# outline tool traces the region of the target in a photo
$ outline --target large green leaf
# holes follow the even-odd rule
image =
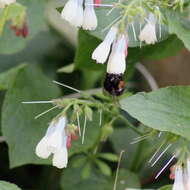
[[[117,190],[123,190],[127,188],[127,187],[130,188],[140,188],[140,183],[139,179],[136,174],[133,173],[128,170],[124,169],[120,169],[119,171],[117,185]]]
[[[177,52],[184,47],[183,43],[174,35],[170,35],[168,39],[155,44],[156,45],[152,45],[143,47],[139,50],[141,54],[141,58],[144,60],[158,60],[163,59],[170,56],[174,56]]]
[[[110,177],[106,177],[104,176],[95,169],[93,169],[90,176],[86,179],[82,179],[81,174],[81,168],[67,168],[63,173],[61,179],[61,186],[63,190],[76,190],[74,189],[83,190],[108,190],[113,189],[114,184],[115,180],[115,176]],[[118,190],[122,190],[128,187],[131,188],[139,188],[140,186],[139,180],[137,176],[133,173],[129,171],[124,169],[120,169],[118,176],[117,184],[117,188]]]
[[[111,141],[114,149],[118,154],[123,150],[125,150],[125,152],[122,157],[121,166],[131,170],[131,171],[136,172],[138,171],[140,173],[145,165],[145,163],[155,149],[153,145],[148,140],[144,140],[144,141],[138,143],[132,144],[131,143],[135,141],[134,139],[140,136],[136,134],[136,133],[129,128],[116,128],[110,138]],[[150,175],[153,173],[148,172],[145,174]]]
[[[115,129],[113,134],[111,135],[110,139],[112,143],[113,147],[118,154],[123,150],[127,150],[126,151],[123,155],[122,160],[122,165],[125,165],[125,167],[130,168],[132,166],[136,151],[137,151],[139,144],[133,144],[135,145],[130,144],[133,140],[135,138],[139,136],[134,132],[131,130],[127,128],[117,128],[119,129]]]
[[[59,38],[51,33],[50,31],[46,30],[47,31],[40,32],[31,40],[23,50],[14,54],[9,54],[5,55],[1,54],[0,57],[1,62],[0,67],[0,72],[5,71],[10,68],[24,62],[34,63],[41,64],[45,64],[47,70],[52,69],[52,67],[56,67],[56,64],[52,64],[52,59],[49,59],[49,57],[47,61],[46,56],[48,56],[46,55],[51,56],[53,52],[54,54],[53,49],[55,52],[55,48],[58,43],[60,43],[60,38]],[[47,64],[50,64],[51,62],[51,67],[47,66]],[[61,50],[59,51],[63,51],[65,50]],[[57,48],[56,51],[57,53]],[[51,55],[50,53],[51,51]]]
[[[82,190],[98,190],[108,190],[110,186],[109,181],[101,174],[97,174],[94,170],[93,172],[88,179],[82,179],[81,174],[81,169],[79,168],[68,168],[64,170],[64,171],[61,178],[61,186],[63,190],[77,190],[75,189]]]
[[[172,185],[168,185],[164,186],[156,190],[172,190]]]
[[[11,69],[7,71],[0,74],[0,90],[7,90],[11,85],[17,75],[17,74],[20,70],[26,66],[25,64],[20,64],[22,65],[18,65],[18,66]]]
[[[139,93],[125,99],[121,100],[121,108],[126,111],[132,116],[147,126],[162,131],[168,131],[177,135],[180,135],[190,140],[190,86],[172,86],[174,87],[169,87],[161,89],[148,93]]]
[[[27,21],[29,29],[29,34],[27,38],[16,37],[14,33],[10,30],[8,25],[5,26],[2,36],[0,36],[0,53],[3,54],[9,54],[17,52],[24,48],[28,42],[29,41],[40,31],[43,29],[44,25],[44,12],[43,14],[44,8],[44,0],[30,0],[24,1],[26,0],[20,0],[19,2],[25,6],[26,6],[27,10]]]
[[[103,68],[102,64],[96,64],[96,62],[91,59],[92,52],[94,51],[94,50],[98,45],[101,41],[95,37],[94,37],[90,35],[86,32],[82,30],[79,30],[78,35],[78,45],[76,53],[74,62],[75,64],[75,68],[78,69],[85,69],[92,70],[103,69],[102,66]]]
[[[45,77],[39,69],[33,66],[28,66],[20,70],[17,74],[14,81],[9,89],[6,94],[2,110],[2,131],[3,135],[6,139],[7,144],[8,142],[9,152],[10,166],[13,167],[18,166],[29,163],[41,163],[48,162],[38,158],[35,154],[35,146],[45,133],[49,122],[51,121],[53,115],[50,113],[36,120],[33,118],[38,114],[51,107],[49,105],[35,104],[30,105],[22,104],[22,101],[45,100],[56,98],[61,94],[57,86],[54,85],[50,80]]]
[[[169,33],[174,34],[175,34],[179,37],[178,38],[182,40],[186,48],[190,50],[190,21],[184,19],[182,15],[177,11],[168,11],[166,14],[168,22]]]
[[[19,187],[14,184],[4,181],[0,181],[0,189],[3,190],[21,190]]]

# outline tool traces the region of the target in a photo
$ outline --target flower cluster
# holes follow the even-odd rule
[[[16,0],[0,0],[0,8],[4,8],[6,6],[16,2]]]
[[[47,159],[52,153],[53,155],[53,166],[55,166],[58,168],[63,168],[67,167],[68,159],[68,148],[70,148],[71,144],[71,140],[76,138],[75,132],[77,128],[76,127],[72,125],[71,127],[67,126],[67,121],[66,117],[61,117],[57,119],[52,121],[49,126],[45,135],[40,141],[36,147],[36,153],[40,158]]]
[[[171,190],[189,190],[190,188],[190,160],[187,160],[187,163],[186,168],[181,167],[183,166],[177,165],[173,167],[174,171],[174,182],[173,189]]]
[[[78,27],[83,27],[83,29],[88,30],[92,30],[96,29],[97,25],[97,19],[94,8],[93,4],[93,0],[85,0],[85,8],[83,8],[83,0],[69,0],[66,4],[63,10],[62,9],[61,17],[67,21],[72,25]]]
[[[92,54],[92,59],[99,63],[104,64],[108,59],[107,66],[107,72],[104,83],[104,89],[112,95],[117,96],[121,95],[124,90],[125,85],[123,79],[123,75],[126,69],[126,64],[125,60],[127,56],[128,52],[128,37],[126,28],[128,28],[128,24],[126,23],[126,19],[125,15],[121,15],[121,19],[116,22],[112,24],[112,26],[102,43],[96,48]],[[83,0],[68,0],[63,9],[61,15],[62,18],[66,20],[71,24],[77,27],[82,27],[87,30],[92,30],[96,29],[97,25],[97,18],[94,10],[94,6],[98,7],[101,6],[115,6],[113,5],[101,4],[100,1],[85,0],[85,9],[83,9]],[[153,44],[157,41],[156,30],[156,26],[157,20],[153,13],[148,12],[146,18],[144,18],[145,22],[144,26],[141,31],[141,22],[139,22],[140,26],[140,32],[138,37],[140,42],[144,42],[147,44]],[[134,26],[132,23],[135,39],[137,40]]]

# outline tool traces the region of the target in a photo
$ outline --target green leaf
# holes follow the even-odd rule
[[[14,184],[4,181],[0,181],[0,189],[3,190],[21,190],[19,187]]]
[[[27,8],[27,22],[29,29],[29,34],[27,38],[17,37],[15,35],[9,28],[8,24],[6,25],[5,26],[2,36],[0,36],[0,53],[3,54],[11,54],[19,51],[23,49],[27,44],[30,40],[32,40],[35,35],[44,28],[44,0],[30,0],[24,1],[26,0],[20,0],[19,2]]]
[[[59,69],[58,68],[58,72],[63,73],[72,73],[73,72],[75,68],[74,69],[75,65],[73,63],[62,67]]]
[[[123,190],[127,188],[127,187],[130,188],[140,188],[140,181],[137,175],[132,172],[131,172],[128,170],[124,169],[120,169],[119,171],[117,185],[117,190]],[[114,179],[113,180],[114,182]]]
[[[121,101],[121,108],[126,111],[132,116],[147,126],[161,131],[167,131],[184,137],[190,140],[190,106],[189,108],[190,102],[190,86],[174,86],[160,89],[149,93],[139,93],[122,100]]]
[[[172,185],[168,185],[164,186],[156,190],[172,190]]]
[[[186,19],[182,16],[184,15],[180,15],[179,11],[167,11],[166,14],[168,22],[169,33],[174,34],[175,34],[179,37],[178,38],[182,40],[186,48],[190,50],[190,21],[184,20]]]
[[[82,179],[86,179],[90,176],[91,168],[91,163],[89,162],[87,163],[85,163],[87,164],[83,167],[81,175]]]
[[[0,90],[7,90],[11,85],[13,81],[14,83],[14,81],[16,77],[18,72],[26,66],[26,64],[21,64],[21,65],[14,67],[11,69],[7,71],[0,74]]]
[[[91,173],[88,179],[82,179],[80,175],[81,173],[81,168],[68,168],[64,170],[61,179],[61,186],[63,190],[90,190],[108,190],[111,188],[110,185],[109,181],[102,175],[94,170]]]
[[[92,170],[88,179],[82,179],[80,175],[82,168],[68,168],[63,171],[63,173],[61,179],[61,185],[62,189],[67,190],[76,190],[74,189],[83,190],[108,190],[113,189],[115,178],[115,176],[107,177],[106,177],[100,173],[100,172],[95,169]],[[124,169],[120,169],[119,172],[117,183],[117,190],[123,190],[127,188],[140,188],[140,184],[139,179],[135,174],[129,171]]]
[[[132,166],[136,151],[138,149],[139,145],[140,144],[136,144],[132,145],[130,144],[133,140],[135,138],[139,136],[134,132],[131,130],[127,128],[116,128],[110,138],[112,144],[115,151],[119,154],[122,150],[126,150],[122,157],[122,166],[123,164],[128,168],[132,167]]]
[[[82,30],[79,30],[78,35],[78,46],[76,52],[74,61],[75,65],[75,69],[82,69],[87,70],[85,69],[91,70],[95,70],[102,69],[102,64],[96,64],[96,62],[92,60],[91,56],[93,51],[98,46],[101,41],[98,39],[90,35],[86,32]]]
[[[184,48],[184,46],[181,40],[180,40],[174,35],[172,35],[168,37],[168,39],[155,44],[155,45],[146,46],[141,48],[139,51],[141,52],[141,56],[140,57],[144,60],[158,60],[163,59],[167,57],[176,55],[177,52],[183,48]]]
[[[70,163],[72,167],[76,168],[79,167],[83,166],[86,161],[87,161],[87,157],[84,155],[77,155],[79,156],[75,156],[74,159],[72,159]]]
[[[118,161],[118,155],[110,153],[101,153],[100,152],[99,157],[109,161],[116,162]]]
[[[10,167],[14,167],[30,163],[47,163],[47,161],[38,158],[35,154],[35,148],[40,139],[43,137],[47,129],[49,123],[55,114],[55,112],[48,113],[35,121],[34,117],[45,110],[49,109],[53,105],[41,104],[22,104],[23,101],[48,100],[50,100],[59,96],[60,96],[60,91],[58,87],[51,82],[51,80],[47,79],[39,69],[33,65],[33,66],[24,67],[23,69],[19,71],[15,77],[15,80],[7,91],[3,105],[2,112],[2,132],[8,144],[9,150]]]
[[[96,163],[98,167],[104,175],[109,176],[111,176],[112,172],[110,167],[109,166],[109,165],[104,162],[99,160],[95,160],[95,164]]]

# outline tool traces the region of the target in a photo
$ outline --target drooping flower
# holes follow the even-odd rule
[[[118,29],[116,28],[118,27],[113,26],[108,33],[102,43],[101,42],[97,48],[96,48],[92,54],[92,59],[96,60],[97,63],[103,63],[101,64],[105,63],[108,57],[110,50],[112,44],[116,37]]]
[[[181,166],[176,166],[175,169],[175,173],[174,184],[172,190],[185,190],[184,185],[184,181],[183,170]]]
[[[88,30],[92,30],[96,29],[97,25],[97,21],[98,23],[97,19],[93,4],[93,0],[86,0],[85,3],[86,3],[85,6],[84,13],[83,26],[82,24],[83,29]]]
[[[189,190],[190,188],[190,161],[188,158],[187,163],[187,165],[185,170],[184,173],[184,184],[185,190]]]
[[[114,43],[113,45],[111,54],[108,61],[107,68],[107,73],[114,74],[123,74],[125,72],[126,66],[125,57],[126,59],[126,52],[127,40],[125,34],[120,34],[117,39]]]
[[[83,22],[83,16],[84,18],[83,11],[83,0],[68,0],[68,1],[65,5],[65,6],[62,11],[61,14],[61,18],[65,19],[67,21],[72,25],[78,27],[82,26]]]
[[[157,42],[156,29],[156,20],[153,14],[150,13],[147,20],[147,23],[142,30],[139,35],[140,42],[141,41],[143,42],[144,40],[146,44],[155,44],[153,43]]]
[[[124,92],[125,88],[125,83],[123,80],[123,75],[125,71],[126,67],[126,64],[125,59],[127,55],[127,51],[128,43],[127,36],[124,34],[119,34],[118,38],[115,41],[112,48],[111,54],[108,61],[107,68],[107,73],[104,82],[104,89],[110,94],[114,96],[118,96],[122,94]]]
[[[44,159],[48,158],[52,153],[53,155],[53,166],[55,166],[58,168],[62,168],[67,167],[68,160],[67,143],[67,136],[65,130],[66,124],[67,122],[65,117],[60,117],[58,120],[54,121],[52,121],[45,135],[36,146],[36,153],[39,157]]]
[[[9,5],[16,2],[16,0],[0,0],[0,8],[3,8],[7,5]]]

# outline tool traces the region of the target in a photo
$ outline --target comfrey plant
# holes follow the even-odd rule
[[[10,166],[17,167],[26,164],[49,164],[55,167],[39,167],[45,177],[45,185],[50,189],[91,189],[95,183],[98,190],[113,189],[142,189],[162,186],[168,183],[172,184],[157,190],[190,190],[190,115],[190,86],[173,86],[161,89],[152,75],[140,61],[160,59],[172,55],[183,47],[190,49],[190,35],[189,12],[190,2],[186,0],[121,0],[117,1],[83,0],[72,0],[57,2],[65,6],[55,9],[61,13],[59,22],[55,21],[54,1],[43,1],[33,0],[24,2],[24,6],[15,1],[0,1],[0,31],[3,35],[2,42],[0,48],[2,63],[10,63],[0,68],[8,67],[19,60],[32,60],[35,64],[22,64],[0,76],[0,90],[6,91],[5,100],[2,107],[0,142],[7,142],[9,148]],[[76,44],[76,54],[72,57],[73,50],[67,53],[67,42],[62,43],[63,37],[57,33],[65,34],[57,30],[63,30],[69,25],[73,25],[78,33],[78,44]],[[59,80],[70,83],[77,88],[55,81],[51,82],[47,76],[55,77],[52,73],[56,66],[59,67],[63,60],[63,68],[57,68],[59,73]],[[11,32],[3,29],[8,26],[19,37],[25,37],[32,35],[27,39],[11,38]],[[43,24],[43,3],[48,3],[46,12],[48,24]],[[45,170],[53,172],[47,175],[56,182],[55,186],[49,186]],[[65,20],[64,27],[59,27],[60,22]],[[151,92],[138,92],[142,89],[151,90]],[[38,67],[39,65],[46,71],[45,75]],[[57,85],[68,88],[64,92]],[[29,34],[28,26],[34,27]],[[46,48],[41,52],[41,48],[45,43]],[[156,182],[165,175],[165,180]],[[50,63],[48,67],[44,67],[46,61]],[[10,52],[14,52],[14,56],[9,56]],[[14,51],[18,44],[18,52]],[[40,178],[40,186],[44,187]],[[50,26],[52,30],[45,30]],[[4,43],[7,35],[9,39]],[[71,89],[75,93],[68,93]],[[6,51],[7,45],[11,48]],[[33,105],[24,105],[20,102]],[[56,185],[61,183],[61,188]],[[59,56],[59,52],[65,51]],[[61,75],[60,72],[67,73]],[[173,180],[173,185],[169,180]],[[0,180],[0,190],[2,182]],[[39,189],[33,187],[29,189]]]

